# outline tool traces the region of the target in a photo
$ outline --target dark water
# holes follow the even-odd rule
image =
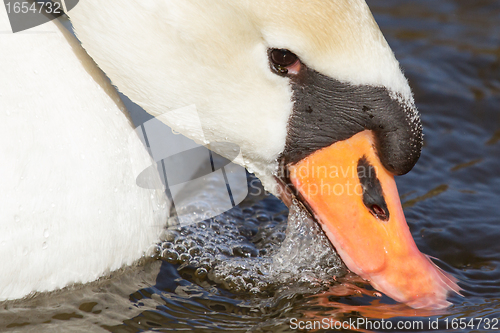
[[[452,307],[442,312],[412,310],[385,297],[376,297],[371,288],[352,277],[346,277],[328,289],[296,286],[288,289],[275,288],[264,296],[236,290],[229,285],[198,276],[188,267],[179,271],[179,266],[160,260],[151,261],[90,286],[22,302],[4,305],[0,312],[0,331],[82,331],[138,332],[151,331],[192,330],[198,332],[245,331],[282,332],[290,331],[290,318],[313,321],[333,318],[341,323],[350,320],[373,319],[374,331],[469,332],[499,331],[500,323],[493,321],[500,319],[500,32],[500,1],[496,0],[368,0],[376,19],[410,80],[424,124],[425,146],[420,161],[411,173],[397,179],[410,229],[420,251],[440,259],[437,264],[459,279],[463,296],[451,296]],[[255,206],[237,211],[243,219],[251,219],[257,228],[265,224],[277,232],[283,232],[286,213],[282,204],[274,198],[268,198]],[[398,324],[406,325],[406,330],[397,328]]]

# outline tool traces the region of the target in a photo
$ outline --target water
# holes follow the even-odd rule
[[[314,232],[305,219],[293,229],[286,230],[287,211],[279,201],[271,197],[233,210],[206,225],[226,226],[223,239],[231,251],[220,251],[204,260],[198,259],[194,249],[188,263],[165,258],[147,261],[90,285],[35,298],[27,301],[0,304],[0,331],[45,332],[129,332],[183,330],[202,332],[288,332],[292,318],[321,321],[325,318],[342,322],[367,318],[385,319],[387,325],[371,331],[402,331],[395,328],[398,323],[414,325],[410,331],[457,332],[487,331],[484,321],[500,317],[500,218],[498,210],[500,192],[500,2],[495,0],[411,0],[368,0],[376,19],[408,76],[424,123],[425,145],[420,161],[411,173],[397,179],[410,229],[420,250],[439,259],[438,265],[458,278],[464,296],[452,296],[453,307],[441,312],[410,309],[378,294],[356,277],[348,274],[334,281],[328,277],[335,272],[344,273],[337,262],[314,253],[309,268],[303,251],[291,252],[294,246],[282,238],[286,232],[299,234],[298,229]],[[452,329],[452,323],[459,325],[459,318],[475,319],[474,326]],[[175,238],[163,243],[161,252],[175,244]],[[190,226],[190,235],[201,235],[194,226]],[[428,329],[437,320],[437,329]],[[295,259],[291,261],[279,261],[283,257]],[[394,326],[388,330],[387,321]],[[484,320],[478,329],[479,319]]]
[[[308,292],[312,289],[319,289],[328,287],[336,276],[345,275],[347,270],[316,222],[296,202],[292,205],[288,219],[285,207],[274,198],[270,197],[261,202],[245,208],[237,207],[213,219],[182,226],[171,226],[164,231],[160,248],[157,252],[158,257],[173,265],[178,265],[177,270],[182,273],[189,272],[200,281],[210,280],[222,286],[233,293],[257,295],[263,297],[274,296],[291,287],[296,287]],[[272,212],[277,208],[282,208],[281,212]]]

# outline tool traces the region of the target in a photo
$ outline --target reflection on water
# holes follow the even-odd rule
[[[427,200],[432,198],[448,190],[449,186],[445,184],[442,184],[432,189],[428,192],[423,195],[404,202],[403,201],[402,205],[404,209],[412,207],[419,202]]]
[[[179,270],[182,264],[156,260],[116,273],[114,277],[86,287],[36,298],[28,301],[3,304],[0,313],[0,330],[15,331],[83,331],[139,332],[149,330],[191,329],[198,332],[290,331],[290,319],[315,320],[330,318],[341,321],[351,318],[376,318],[396,322],[401,320],[418,321],[439,320],[439,326],[433,332],[448,331],[444,321],[456,318],[500,318],[500,216],[497,209],[500,195],[500,2],[496,0],[411,0],[367,0],[379,24],[410,80],[424,124],[425,147],[420,161],[411,173],[397,179],[411,231],[421,252],[437,258],[438,265],[458,278],[464,296],[453,295],[450,299],[455,305],[442,312],[414,310],[397,303],[378,293],[354,276],[348,275],[314,289],[310,285],[305,289],[296,283],[264,296],[202,278],[188,265]],[[250,220],[248,233],[258,232],[260,225],[273,219],[275,235],[283,232],[286,214],[280,201],[268,198],[249,209],[240,211],[242,217]],[[470,326],[457,331],[480,331],[484,329]],[[276,236],[273,247],[282,243],[282,237]],[[428,326],[413,331],[431,331]],[[260,252],[250,259],[262,256]],[[246,261],[244,254],[238,260]]]
[[[486,144],[489,145],[494,145],[500,142],[500,130],[497,130],[492,137],[488,140]]]

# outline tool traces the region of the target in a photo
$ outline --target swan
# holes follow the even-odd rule
[[[130,1],[126,2],[86,0],[67,13],[84,48],[120,91],[173,129],[200,143],[229,142],[239,146],[242,152],[235,161],[257,175],[267,190],[287,203],[297,202],[315,218],[349,269],[392,298],[415,308],[443,308],[449,305],[446,296],[449,291],[459,292],[455,280],[439,269],[417,249],[404,218],[394,178],[411,170],[419,157],[422,144],[422,129],[410,87],[364,0],[309,1],[301,0],[276,1],[214,0]],[[56,286],[47,286],[47,282],[32,283],[23,290],[49,290],[74,281],[90,281],[74,274]],[[108,271],[139,257],[137,253],[125,252],[121,261],[103,255]],[[136,232],[154,234],[147,224],[129,216],[127,225],[133,224]],[[72,208],[78,209],[84,224],[93,216],[86,215],[95,205],[80,202]],[[170,112],[194,104],[198,117]],[[92,260],[101,260],[100,253],[93,253],[81,267],[93,267]],[[48,261],[55,277],[66,267]],[[201,122],[205,142],[193,130],[195,122]],[[127,215],[132,203],[127,202],[114,212]],[[104,243],[102,251],[115,254],[122,251]],[[66,212],[68,228],[72,228],[74,212]],[[225,156],[231,155],[222,145],[213,149]],[[94,278],[105,273],[102,266],[93,270]],[[85,187],[71,186],[80,196]],[[30,274],[31,279],[44,279],[44,275]],[[34,271],[31,265],[14,268]],[[158,213],[160,221],[166,216]]]

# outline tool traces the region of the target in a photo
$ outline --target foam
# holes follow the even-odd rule
[[[263,200],[248,207],[236,207],[216,217],[201,222],[179,226],[173,217],[170,221],[170,227],[164,230],[161,236],[162,242],[157,252],[160,257],[170,263],[179,265],[178,271],[192,270],[196,278],[200,280],[209,279],[221,285],[229,291],[265,295],[272,295],[279,290],[299,286],[307,288],[325,288],[333,283],[336,277],[345,273],[346,269],[318,225],[298,203],[294,202],[289,213],[284,205],[276,198],[269,196]],[[216,205],[217,196],[208,196],[201,191],[198,196],[193,196],[190,208],[197,212],[200,204],[205,211],[211,206]]]

